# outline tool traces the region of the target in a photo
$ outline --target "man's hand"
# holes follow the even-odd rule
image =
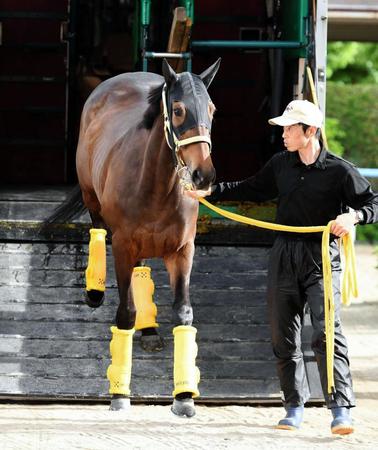
[[[342,237],[351,232],[354,226],[357,222],[355,211],[350,213],[347,213],[337,216],[332,225],[330,229],[331,233],[339,237]]]
[[[196,200],[197,200],[200,198],[206,197],[207,196],[211,194],[211,187],[207,190],[185,190],[184,193],[186,195]]]

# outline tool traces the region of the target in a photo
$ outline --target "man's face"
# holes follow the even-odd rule
[[[287,150],[293,152],[306,147],[308,143],[309,139],[306,135],[303,130],[302,125],[298,124],[292,125],[283,127],[283,132],[282,136],[283,138],[284,144]]]

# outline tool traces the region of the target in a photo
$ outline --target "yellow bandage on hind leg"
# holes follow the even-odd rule
[[[111,326],[111,330],[113,335],[110,345],[110,351],[112,358],[112,362],[107,371],[107,377],[110,383],[110,387],[109,390],[110,394],[130,395],[131,368],[132,366],[132,350],[133,336],[135,331],[134,329],[128,330],[123,330],[119,329],[115,326]]]
[[[183,326],[178,326],[173,329],[174,339],[174,389],[173,394],[174,398],[178,394],[188,392],[193,394],[193,398],[199,396],[198,385],[200,378],[200,372],[198,368],[195,364],[195,360],[198,352],[198,347],[195,341],[197,331],[195,327],[182,325]]]
[[[135,308],[136,308],[136,316],[135,329],[138,330],[153,327],[159,327],[156,322],[157,308],[153,301],[154,288],[154,284],[151,278],[151,268],[144,266],[139,267],[135,267],[133,271],[131,284]]]
[[[106,243],[105,239],[107,232],[103,229],[91,229],[90,232],[89,255],[87,268],[85,272],[86,278],[86,291],[95,290],[105,292],[106,272]]]

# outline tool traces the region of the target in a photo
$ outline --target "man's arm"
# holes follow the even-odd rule
[[[342,214],[336,217],[330,229],[331,233],[339,237],[342,237],[352,231],[354,225],[360,222],[359,221],[356,210],[351,212]]]
[[[212,186],[208,190],[186,191],[186,195],[196,199],[203,197],[210,196],[209,200],[213,201],[224,200],[239,200],[260,201],[264,201],[276,198],[278,194],[278,190],[276,184],[272,158],[266,164],[257,174],[242,181],[228,182],[217,183]]]
[[[372,191],[370,183],[360,174],[356,168],[351,167],[343,181],[343,194],[347,205],[352,207],[355,211],[337,216],[331,228],[331,232],[337,236],[341,237],[350,232],[355,224],[361,224],[374,223],[378,221],[378,194]]]

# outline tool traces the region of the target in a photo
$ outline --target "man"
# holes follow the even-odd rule
[[[301,347],[301,330],[306,302],[309,307],[313,329],[312,347],[316,356],[323,391],[327,405],[333,416],[331,428],[333,434],[348,434],[354,432],[349,409],[355,406],[346,340],[342,333],[340,319],[340,257],[336,239],[350,232],[357,223],[363,224],[377,222],[378,196],[372,192],[369,182],[359,174],[354,165],[328,152],[318,140],[323,118],[321,111],[312,103],[305,100],[291,101],[281,116],[268,120],[271,125],[283,126],[283,140],[287,151],[276,153],[256,175],[239,182],[220,183],[212,186],[208,191],[187,191],[187,195],[195,199],[211,195],[210,200],[241,200],[262,201],[278,198],[276,223],[297,226],[313,226],[324,225],[333,220],[330,248],[335,306],[335,328],[334,367],[335,391],[331,396],[327,392],[327,381],[323,285],[320,233],[299,234],[278,232],[270,254],[267,298],[273,348],[277,361],[277,366],[286,414],[285,418],[279,421],[278,429],[298,429],[303,419],[304,405],[310,396]]]

